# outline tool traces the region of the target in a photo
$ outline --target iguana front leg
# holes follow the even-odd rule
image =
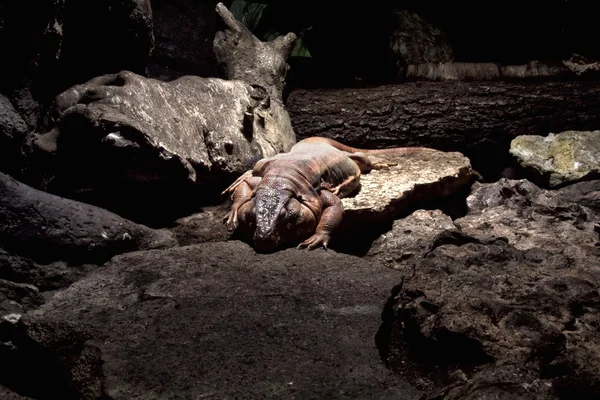
[[[254,189],[260,182],[262,178],[261,177],[253,176],[236,183],[235,189],[233,193],[233,201],[230,212],[223,218],[223,220],[229,230],[235,230],[238,225],[238,210],[247,202],[252,199]]]
[[[319,247],[321,244],[326,250],[332,233],[339,225],[341,223],[344,211],[342,203],[339,197],[332,193],[326,190],[321,190],[320,197],[322,202],[323,210],[322,214],[314,234],[309,238],[298,245],[298,248],[302,248],[306,247],[310,250]]]

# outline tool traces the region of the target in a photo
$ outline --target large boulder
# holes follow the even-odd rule
[[[81,83],[99,74],[127,69],[144,74],[153,45],[152,13],[149,0],[111,0],[95,3],[91,3],[74,0],[56,0],[42,2],[25,0],[17,2],[6,2],[0,9],[0,46],[4,59],[11,61],[5,64],[0,84],[0,91],[8,95],[31,128],[36,126],[40,115],[57,94],[76,83]]]
[[[213,41],[215,33],[218,29],[218,16],[215,10],[215,1],[179,0],[151,0],[152,8],[155,43],[148,66],[148,76],[154,78],[166,81],[175,79],[187,75],[193,75],[205,77],[219,77],[219,72],[213,50]],[[226,6],[230,5],[232,1],[223,1]]]
[[[165,250],[144,251],[115,257],[102,268],[58,293],[42,307],[22,317],[13,342],[23,357],[22,367],[36,359],[35,367],[21,371],[29,377],[26,388],[43,393],[52,393],[58,398],[93,398],[108,397],[116,400],[136,398],[319,398],[378,399],[418,398],[419,393],[409,383],[395,377],[382,365],[374,340],[380,321],[380,313],[391,282],[399,278],[398,272],[352,256],[320,250],[307,252],[292,249],[269,255],[256,254],[250,247],[240,242],[207,243]]]
[[[75,263],[103,263],[113,255],[142,248],[155,248],[173,246],[176,242],[170,232],[151,229],[124,219],[115,214],[94,206],[63,198],[29,187],[0,172],[0,243],[6,251],[44,263],[56,261],[67,261]]]
[[[418,14],[408,10],[400,9],[396,9],[392,11],[393,24],[392,22],[391,48],[401,65],[411,64],[438,63],[452,61],[454,56],[452,48],[445,33],[429,22],[424,19]]]
[[[15,109],[8,98],[0,93],[0,171],[12,174],[19,174],[22,170],[24,166],[25,156],[25,142],[29,129],[26,123]]]
[[[424,213],[418,218],[427,229],[415,230],[417,237],[430,241],[428,246],[395,238],[378,244],[378,254],[386,256],[389,265],[402,271],[406,276],[391,296],[386,320],[388,325],[385,356],[388,366],[402,375],[416,380],[432,399],[460,399],[499,398],[522,399],[596,398],[600,393],[600,344],[597,333],[600,299],[597,288],[600,283],[599,235],[595,228],[599,215],[597,209],[585,206],[600,193],[600,181],[586,182],[556,191],[544,190],[525,180],[504,180],[486,185],[477,183],[467,201],[469,212],[450,225],[435,213]],[[413,247],[407,252],[400,248],[392,250],[407,243]],[[413,229],[408,221],[407,230]]]
[[[554,188],[563,186],[583,180],[597,179],[600,175],[600,130],[590,131],[576,131],[571,130],[558,133],[550,133],[546,136],[536,135],[522,135],[515,138],[511,141],[510,152],[530,179],[541,185]]]
[[[93,203],[126,214],[125,207],[139,211],[139,202],[147,203],[148,214],[158,214],[157,209],[182,208],[186,202],[197,203],[211,191],[216,193],[220,184],[246,171],[259,159],[289,150],[296,140],[288,115],[283,105],[282,92],[287,69],[286,58],[296,37],[293,32],[269,42],[261,42],[239,23],[223,5],[216,7],[225,28],[215,36],[215,53],[228,80],[188,75],[168,82],[147,78],[129,71],[99,76],[83,84],[72,87],[56,98],[49,128],[35,142],[40,151],[52,154],[56,163],[51,182],[45,190]],[[170,193],[171,202],[163,203],[164,192]]]

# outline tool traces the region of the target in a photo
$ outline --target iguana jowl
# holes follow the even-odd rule
[[[253,168],[242,175],[226,189],[221,194],[232,193],[233,202],[230,211],[223,220],[231,231],[240,228],[253,235],[254,248],[259,251],[274,251],[282,245],[301,242],[298,247],[312,249],[322,246],[327,247],[333,232],[342,220],[344,209],[340,199],[352,193],[359,186],[361,173],[367,173],[373,169],[386,168],[393,164],[374,156],[401,154],[425,149],[416,147],[369,150],[350,147],[331,139],[319,137],[312,137],[303,140],[294,145],[290,151],[260,160]]]

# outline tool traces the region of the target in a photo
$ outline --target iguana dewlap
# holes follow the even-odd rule
[[[233,202],[229,213],[225,216],[224,220],[230,230],[241,229],[252,236],[256,251],[272,251],[285,244],[294,244],[301,242],[298,247],[306,247],[312,249],[321,246],[326,248],[335,229],[342,220],[344,209],[340,199],[350,194],[360,186],[360,173],[367,173],[373,169],[389,167],[391,164],[373,155],[400,154],[423,149],[421,148],[399,148],[375,150],[356,149],[327,138],[313,137],[298,142],[289,152],[262,159],[255,166],[237,179],[234,183],[224,190],[223,194],[232,193]]]

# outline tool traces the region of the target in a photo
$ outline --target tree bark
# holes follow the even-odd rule
[[[600,81],[502,82],[416,82],[367,88],[293,90],[286,100],[287,106],[298,140],[311,136],[326,136],[356,147],[369,148],[424,146],[446,151],[460,151],[471,159],[474,168],[485,176],[494,177],[512,163],[509,153],[510,141],[519,134],[540,135],[567,130],[592,130],[600,127]]]

